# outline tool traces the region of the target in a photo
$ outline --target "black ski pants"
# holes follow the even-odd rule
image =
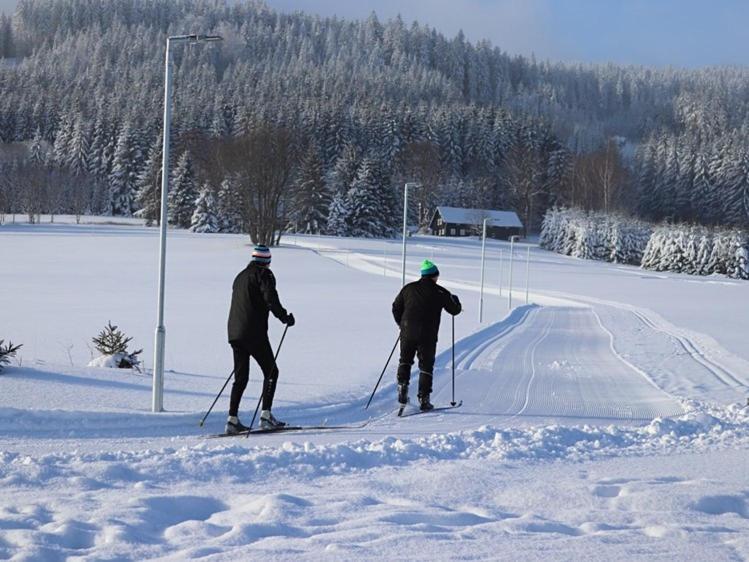
[[[411,368],[414,362],[414,356],[418,355],[418,362],[420,373],[418,395],[429,395],[432,391],[432,383],[437,341],[423,341],[408,339],[402,336],[400,343],[400,358],[397,376],[398,383],[409,385],[411,373]]]
[[[250,357],[254,358],[261,368],[264,379],[262,393],[262,410],[271,410],[279,373],[269,340],[267,338],[249,345],[238,342],[231,342],[234,359],[234,382],[232,388],[229,412],[229,416],[237,416],[240,402],[248,382],[250,365]]]

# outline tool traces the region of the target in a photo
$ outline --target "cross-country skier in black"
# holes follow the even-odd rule
[[[411,370],[414,360],[414,355],[418,354],[420,373],[418,395],[421,411],[428,411],[434,408],[430,401],[432,389],[433,370],[441,315],[443,309],[454,316],[460,313],[462,309],[459,298],[437,284],[440,270],[430,261],[425,259],[421,266],[421,279],[404,286],[396,298],[392,306],[393,316],[401,331],[400,344],[400,360],[397,374],[398,388],[398,400],[401,405],[407,404]]]
[[[229,434],[235,434],[249,429],[238,420],[238,411],[240,402],[248,381],[250,357],[254,357],[263,372],[262,409],[260,420],[261,428],[270,429],[282,427],[287,424],[276,419],[271,412],[272,405],[279,373],[268,337],[268,320],[270,312],[289,327],[295,324],[294,316],[288,313],[281,304],[276,289],[275,277],[270,269],[271,251],[265,246],[259,245],[254,248],[251,263],[234,279],[231,305],[228,322],[228,340],[233,350],[234,360],[234,381],[231,394],[229,413],[225,431]]]

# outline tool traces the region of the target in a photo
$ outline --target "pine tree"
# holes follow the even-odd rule
[[[293,204],[294,208],[293,219],[297,231],[312,234],[318,234],[324,232],[327,224],[327,220],[331,198],[325,184],[321,162],[316,148],[311,145],[301,163],[299,174],[295,188]]]
[[[197,233],[215,233],[220,231],[219,219],[216,213],[216,203],[209,185],[206,183],[200,191],[191,220],[190,230]]]
[[[715,231],[713,238],[713,243],[712,250],[705,269],[707,274],[719,273],[720,274],[727,274],[733,259],[733,253],[730,242],[729,237],[725,231]]]
[[[139,156],[133,144],[130,126],[126,123],[119,135],[112,163],[112,170],[109,176],[109,211],[111,215],[131,216],[134,210],[137,192],[138,166]]]
[[[736,264],[735,277],[744,280],[749,280],[749,233],[742,231],[737,231],[737,245],[735,249],[735,256]]]
[[[709,172],[707,162],[703,154],[699,152],[695,155],[693,188],[691,196],[691,207],[698,220],[703,223],[710,223],[713,215],[713,211],[710,207],[710,200],[711,186]]]
[[[712,233],[706,229],[704,229],[699,240],[697,253],[695,261],[695,273],[701,275],[705,275],[709,274],[709,270],[710,258],[712,254],[713,238]]]
[[[67,165],[68,157],[70,150],[70,143],[73,131],[73,122],[69,114],[65,113],[62,118],[56,134],[53,146],[53,155],[54,161],[58,166],[63,167]]]
[[[348,194],[351,212],[350,217],[351,235],[357,237],[388,237],[394,235],[394,230],[391,217],[395,215],[395,199],[388,181],[384,175],[379,163],[375,158],[366,157],[360,165],[357,175]]]
[[[13,32],[12,20],[10,17],[0,13],[0,58],[10,58],[15,56],[15,48]]]
[[[731,153],[729,161],[726,166],[726,176],[724,180],[723,189],[724,194],[722,198],[724,211],[723,216],[726,223],[738,226],[749,225],[749,218],[744,207],[744,202],[749,194],[749,156],[746,154],[737,150]]]
[[[84,117],[79,113],[74,121],[72,134],[68,142],[68,152],[66,156],[65,163],[67,167],[74,176],[80,177],[89,172],[89,155],[90,141],[89,134]]]
[[[7,345],[3,345],[5,340],[0,339],[0,374],[4,367],[10,363],[11,358],[15,357],[15,355],[22,346],[23,344],[14,345],[10,340]]]
[[[172,175],[168,197],[169,203],[169,223],[184,228],[189,228],[191,224],[192,215],[195,209],[197,194],[192,163],[189,153],[185,150],[180,157],[177,165]]]
[[[43,144],[43,139],[40,128],[37,128],[29,148],[29,157],[30,161],[36,164],[43,164],[47,162],[47,156]]]
[[[351,236],[351,231],[350,221],[352,213],[349,200],[346,194],[342,193],[338,193],[333,198],[329,209],[329,213],[327,221],[327,233],[334,236]]]
[[[328,191],[334,195],[345,193],[350,189],[356,177],[361,158],[358,151],[354,145],[347,145],[343,150],[340,156],[336,161],[326,180]]]
[[[241,198],[234,184],[230,179],[226,178],[222,182],[219,188],[217,205],[219,221],[219,226],[220,232],[231,233],[239,233],[244,232],[243,226],[244,222],[241,209]]]
[[[147,226],[160,223],[161,193],[162,150],[161,143],[158,141],[154,143],[149,152],[148,158],[144,167],[141,171],[136,182],[138,211],[135,215],[144,219]]]
[[[128,351],[128,345],[133,338],[129,337],[110,321],[97,337],[91,338],[97,350],[104,356],[113,358],[117,368],[131,368],[139,370],[140,361],[137,356],[144,350],[140,349],[133,352]]]
[[[640,215],[648,218],[655,216],[657,203],[655,196],[654,186],[656,179],[656,153],[654,145],[654,140],[651,136],[638,150],[639,159],[638,196],[638,208]]]

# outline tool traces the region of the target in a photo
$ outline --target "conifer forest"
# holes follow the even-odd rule
[[[426,227],[436,205],[516,210],[529,233],[538,232],[548,209],[574,208],[656,223],[678,223],[700,228],[746,228],[749,219],[749,69],[718,67],[693,70],[543,62],[506,53],[486,40],[473,44],[461,34],[449,38],[422,24],[397,18],[382,22],[374,13],[363,22],[275,12],[260,1],[232,3],[216,0],[21,0],[14,14],[0,19],[0,220],[60,213],[138,216],[155,225],[159,217],[165,37],[198,32],[222,36],[223,42],[175,48],[169,221],[200,232],[245,232],[258,242],[276,243],[284,231],[367,237],[391,237],[398,227],[403,183],[418,182],[410,208],[413,224]]]

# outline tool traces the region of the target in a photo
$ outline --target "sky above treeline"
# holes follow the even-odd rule
[[[565,0],[265,0],[271,7],[284,11],[300,11],[350,19],[365,19],[373,10],[383,22],[399,14],[408,25],[415,20],[430,25],[451,38],[461,29],[471,42],[487,39],[509,54],[533,55],[542,60],[663,66],[669,65],[692,68],[713,65],[749,65],[749,51],[746,47],[749,0]],[[0,0],[0,9],[11,12],[17,0]]]

